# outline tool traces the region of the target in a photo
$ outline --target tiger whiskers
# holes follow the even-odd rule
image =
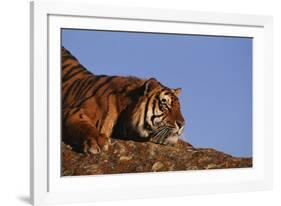
[[[159,141],[160,144],[164,144],[166,139],[168,138],[171,133],[171,131],[169,128],[162,136],[159,140]]]
[[[167,138],[168,138],[171,133],[171,128],[166,126],[162,128],[154,133],[153,134],[152,138],[151,136],[151,141],[159,144],[163,144]]]
[[[155,139],[163,134],[166,130],[166,128],[164,128],[154,133],[153,134],[152,139]]]

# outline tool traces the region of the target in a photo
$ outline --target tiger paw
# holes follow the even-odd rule
[[[83,145],[83,150],[85,154],[98,154],[102,151],[101,150],[95,139],[89,139],[91,140],[86,140]]]
[[[109,138],[105,135],[104,134],[100,134],[98,138],[98,144],[102,150],[103,151],[107,152],[109,148],[110,142],[110,138]]]
[[[106,136],[102,134],[100,134],[98,138],[89,138],[84,142],[83,147],[84,148],[83,150],[85,154],[98,154],[103,151],[105,152],[108,151],[109,146],[110,142],[110,139]]]

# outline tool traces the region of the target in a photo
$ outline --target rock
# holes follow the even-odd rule
[[[162,167],[163,169],[164,164],[163,166],[163,163],[159,162],[155,162],[157,163],[154,163],[151,170],[155,172],[155,171],[159,171]]]
[[[73,151],[69,145],[62,143],[62,175],[65,176],[86,175],[105,174],[130,173],[143,172],[174,171],[189,170],[212,169],[235,168],[252,167],[252,158],[239,158],[208,148],[195,148],[190,144],[181,140],[180,140],[176,146],[168,146],[156,144],[149,142],[138,142],[112,139],[112,142],[109,147],[108,151],[95,155],[86,155]]]
[[[217,165],[213,163],[209,164],[204,168],[209,169],[213,169],[217,168]]]
[[[132,159],[132,156],[122,156],[118,159],[121,161],[127,161]]]

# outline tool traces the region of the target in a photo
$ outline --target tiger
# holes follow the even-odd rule
[[[182,88],[171,89],[163,85],[155,78],[143,79],[132,76],[118,76],[96,75],[87,70],[69,51],[62,46],[61,49],[61,92],[62,96],[61,101],[62,107],[62,140],[76,150],[82,153],[89,154],[97,154],[103,151],[107,151],[112,138],[139,141],[149,141],[158,144],[175,146],[183,132],[185,121],[181,111],[179,97]]]

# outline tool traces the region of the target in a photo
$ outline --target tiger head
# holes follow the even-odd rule
[[[139,135],[139,138],[148,139],[151,141],[159,144],[172,145],[176,144],[179,138],[183,132],[185,121],[180,109],[180,104],[178,96],[181,90],[180,88],[176,89],[171,89],[164,86],[155,79],[151,78],[144,83],[139,90],[138,97],[131,111],[132,111],[130,121],[131,128],[133,128],[135,134]]]

